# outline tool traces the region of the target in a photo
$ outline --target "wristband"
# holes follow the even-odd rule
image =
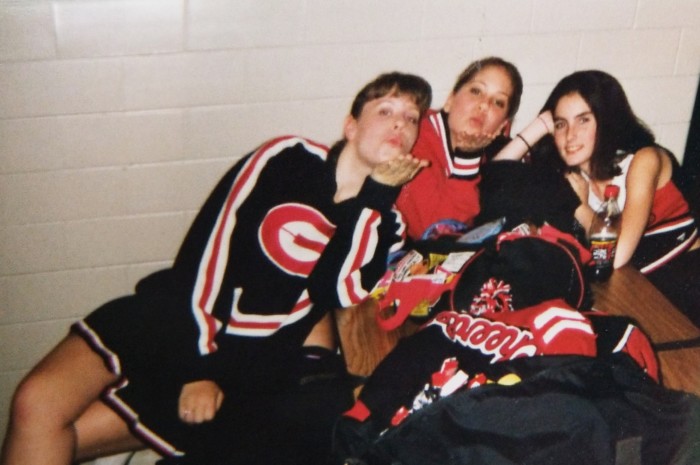
[[[530,154],[532,151],[531,146],[521,134],[517,134],[516,137],[520,139],[526,146]]]

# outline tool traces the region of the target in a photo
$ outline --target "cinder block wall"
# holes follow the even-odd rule
[[[421,74],[433,84],[436,108],[442,104],[457,74],[474,58],[497,54],[518,64],[525,81],[523,104],[514,128],[534,116],[556,81],[573,70],[598,67],[620,77],[638,114],[652,126],[660,141],[682,157],[700,70],[700,2],[692,0],[354,0],[2,0],[0,12],[0,438],[4,436],[10,397],[18,381],[39,358],[61,339],[72,322],[106,300],[131,291],[139,276],[169,264],[192,217],[219,176],[239,157],[273,134],[296,133],[328,143],[337,139],[351,99],[360,86],[380,72],[397,69]]]

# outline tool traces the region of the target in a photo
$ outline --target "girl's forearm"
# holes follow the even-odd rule
[[[550,112],[544,112],[536,117],[501,150],[493,159],[499,161],[506,160],[517,161],[521,160],[542,137],[553,131],[553,124]]]

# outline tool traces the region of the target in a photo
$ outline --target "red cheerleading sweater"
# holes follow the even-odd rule
[[[493,143],[482,150],[472,152],[452,151],[447,123],[447,113],[430,110],[421,121],[418,139],[412,152],[415,157],[430,161],[430,166],[423,168],[415,178],[403,187],[395,205],[402,214],[407,225],[408,236],[414,239],[419,239],[425,230],[436,221],[451,219],[470,225],[479,212],[479,195],[478,186],[480,179],[480,167],[483,157],[494,147],[501,147],[504,142],[499,138],[499,144]]]

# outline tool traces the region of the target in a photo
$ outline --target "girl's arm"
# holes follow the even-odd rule
[[[626,180],[626,199],[622,215],[621,230],[616,252],[614,264],[615,269],[621,267],[628,263],[637,247],[647,226],[651,212],[654,195],[658,185],[662,170],[662,160],[663,154],[659,148],[653,147],[646,147],[639,150],[635,155],[630,167]]]
[[[387,258],[389,254],[403,247],[405,228],[401,215],[392,208],[399,192],[401,185],[393,186],[376,181],[373,176],[367,176],[357,196],[337,205],[338,213],[333,219],[335,223],[335,230],[320,254],[307,279],[307,288],[311,302],[329,308],[345,308],[353,306],[367,297],[376,283],[386,271]]]
[[[539,115],[534,119],[503,148],[493,159],[495,161],[501,161],[506,160],[517,161],[521,160],[540,139],[546,135],[552,133],[554,129],[553,119],[550,111],[545,111]]]

